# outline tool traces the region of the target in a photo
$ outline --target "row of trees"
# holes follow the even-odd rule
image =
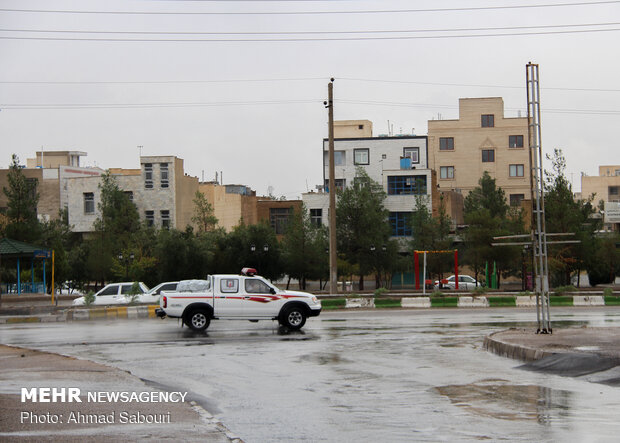
[[[294,213],[283,238],[278,240],[269,224],[245,225],[242,220],[230,233],[219,227],[211,206],[201,192],[195,195],[193,225],[184,230],[155,228],[140,221],[137,209],[110,174],[103,174],[100,186],[99,218],[95,222],[94,233],[84,238],[72,232],[64,211],[57,221],[37,221],[36,208],[38,202],[37,183],[24,177],[17,157],[13,156],[8,178],[8,187],[3,189],[8,199],[8,210],[0,219],[0,235],[56,250],[56,282],[70,281],[76,288],[95,282],[101,285],[109,281],[136,280],[154,285],[162,281],[201,278],[211,273],[237,273],[244,266],[256,267],[262,275],[271,279],[288,278],[298,280],[303,288],[309,280],[325,282],[328,278],[328,237],[326,227],[313,224],[305,210]],[[502,276],[517,275],[527,269],[530,261],[519,246],[491,247],[493,237],[526,233],[524,215],[519,208],[507,206],[504,192],[486,172],[464,202],[465,229],[454,232],[442,203],[434,217],[423,199],[418,197],[408,222],[414,236],[407,240],[393,238],[388,213],[384,206],[386,195],[381,185],[370,179],[363,169],[359,169],[354,184],[338,194],[337,214],[339,273],[347,279],[357,276],[362,290],[365,276],[373,276],[375,287],[389,287],[394,273],[412,271],[411,251],[459,249],[460,263],[469,266],[478,280],[487,262],[495,263]],[[561,151],[555,151],[553,158],[553,172],[547,174],[546,193],[547,232],[573,232],[580,243],[549,248],[552,285],[568,285],[572,275],[588,269],[592,283],[607,282],[620,271],[620,256],[616,250],[617,236],[597,236],[602,221],[594,217],[593,198],[576,202],[564,174],[565,164]],[[452,254],[434,254],[428,256],[427,266],[431,276],[437,278],[452,272],[454,264]],[[15,266],[5,259],[2,263],[2,282],[16,281]]]

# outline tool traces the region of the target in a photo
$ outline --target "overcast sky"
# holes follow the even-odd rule
[[[525,65],[530,61],[540,65],[543,151],[562,148],[567,160],[567,176],[579,191],[581,173],[596,175],[600,164],[620,164],[618,133],[620,126],[620,1],[532,0],[207,1],[121,0],[0,0],[0,167],[7,168],[12,152],[24,163],[39,150],[76,150],[88,152],[82,163],[102,167],[137,168],[140,148],[143,155],[175,155],[185,160],[185,173],[209,180],[222,170],[224,182],[248,185],[263,195],[270,190],[293,200],[322,182],[322,139],[327,136],[327,111],[323,106],[330,77],[335,77],[335,119],[371,119],[375,135],[387,133],[389,120],[395,133],[427,134],[427,120],[458,118],[458,98],[503,96],[507,116],[526,115]]]

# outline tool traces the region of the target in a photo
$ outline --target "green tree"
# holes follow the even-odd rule
[[[95,232],[93,238],[89,242],[87,263],[89,272],[94,279],[104,284],[107,279],[113,276],[119,277],[128,274],[127,270],[128,263],[122,263],[117,257],[122,253],[125,258],[130,256],[133,252],[131,249],[133,237],[139,230],[141,226],[137,209],[127,194],[120,189],[115,178],[107,171],[102,177],[99,185],[100,199],[98,206],[100,216],[94,222]]]
[[[555,149],[553,155],[547,157],[552,163],[553,169],[552,173],[546,172],[545,193],[545,220],[547,233],[575,233],[572,237],[564,236],[560,239],[573,240],[580,240],[578,244],[567,244],[549,245],[548,256],[551,285],[556,286],[567,285],[571,283],[571,275],[575,273],[579,274],[581,269],[587,268],[592,269],[591,261],[598,262],[595,257],[599,242],[596,238],[596,233],[601,227],[601,220],[592,217],[595,211],[593,204],[594,195],[581,200],[575,200],[570,183],[565,176],[566,161],[561,149]]]
[[[282,258],[283,270],[289,277],[289,283],[291,278],[296,278],[299,282],[300,289],[306,290],[306,279],[320,279],[328,277],[328,257],[324,250],[328,247],[327,231],[324,226],[317,226],[312,223],[306,210],[303,206],[300,210],[295,210],[291,219],[281,243],[282,249]]]
[[[212,231],[218,225],[218,220],[214,215],[214,211],[212,205],[207,200],[205,195],[199,191],[196,191],[193,201],[194,205],[194,213],[192,217],[192,221],[197,227],[199,233],[202,233]]]
[[[410,224],[412,231],[412,239],[409,246],[413,250],[442,251],[452,249],[452,238],[450,235],[450,226],[451,222],[446,213],[445,206],[441,199],[437,217],[433,217],[424,199],[419,196],[416,200],[416,206],[411,217]],[[443,273],[453,267],[454,263],[453,254],[427,254],[427,264],[428,274],[436,276],[439,279],[443,277]]]
[[[488,262],[491,267],[494,262],[497,266],[498,274],[505,276],[518,271],[521,258],[521,248],[513,246],[504,246],[492,247],[493,237],[521,234],[525,231],[521,209],[510,208],[506,202],[505,194],[502,188],[496,186],[496,181],[485,171],[479,182],[479,186],[473,189],[464,200],[464,217],[467,227],[462,235],[464,242],[464,262],[474,270],[476,281]]]
[[[54,251],[54,272],[55,284],[60,284],[70,278],[71,270],[68,257],[73,244],[75,235],[71,232],[71,228],[68,222],[68,212],[66,208],[58,212],[60,213],[58,219],[47,221],[41,223],[41,229],[40,244],[41,246]],[[51,280],[52,266],[46,268],[48,287],[46,291],[51,292]]]
[[[388,212],[383,206],[386,195],[381,185],[370,178],[363,168],[357,168],[356,176],[353,184],[339,193],[337,205],[337,228],[338,250],[350,264],[359,266],[360,289],[364,288],[364,276],[373,270],[376,257],[376,248],[388,243],[391,230],[388,220]]]
[[[35,178],[27,178],[24,174],[20,165],[18,156],[13,153],[11,164],[7,175],[8,187],[3,187],[3,191],[7,198],[7,210],[6,215],[8,218],[4,231],[4,236],[17,240],[27,242],[34,242],[38,240],[40,235],[40,225],[37,218],[37,207],[39,199],[39,195],[37,192],[38,180]]]

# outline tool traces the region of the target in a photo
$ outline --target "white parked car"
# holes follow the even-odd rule
[[[127,304],[131,302],[133,297],[131,293],[134,282],[122,282],[118,283],[112,283],[107,285],[96,293],[94,294],[95,298],[91,305],[108,305]],[[139,301],[140,294],[145,294],[149,288],[144,283],[140,282],[138,284],[138,290],[137,301]],[[72,304],[75,306],[82,306],[86,304],[84,296],[74,299]]]
[[[165,282],[158,285],[151,289],[147,292],[138,296],[138,302],[143,303],[155,304],[159,304],[159,300],[162,292],[167,291],[176,291],[179,282]]]
[[[459,275],[458,278],[459,290],[474,290],[478,286],[482,286],[474,278],[468,275]],[[455,274],[445,279],[440,280],[442,281],[435,281],[435,287],[439,289],[455,289]]]
[[[305,292],[282,290],[272,285],[268,280],[256,275],[256,270],[245,267],[240,275],[211,275],[205,280],[184,281],[180,283],[177,292],[167,292],[161,295],[160,308],[155,311],[158,317],[180,318],[187,326],[196,331],[203,331],[208,327],[212,319],[243,319],[252,321],[265,320],[278,320],[281,325],[292,330],[297,330],[304,326],[307,318],[319,315],[323,306],[316,296]]]

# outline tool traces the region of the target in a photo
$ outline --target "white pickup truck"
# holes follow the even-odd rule
[[[308,317],[318,316],[322,309],[320,301],[312,294],[296,291],[280,290],[265,279],[257,275],[253,268],[243,268],[241,275],[213,275],[193,286],[200,288],[196,292],[185,289],[182,281],[176,292],[163,292],[160,301],[160,308],[156,310],[157,317],[181,318],[187,326],[196,331],[203,331],[209,326],[211,319],[243,319],[254,321],[267,319],[278,320],[281,325],[295,331],[303,327]]]

